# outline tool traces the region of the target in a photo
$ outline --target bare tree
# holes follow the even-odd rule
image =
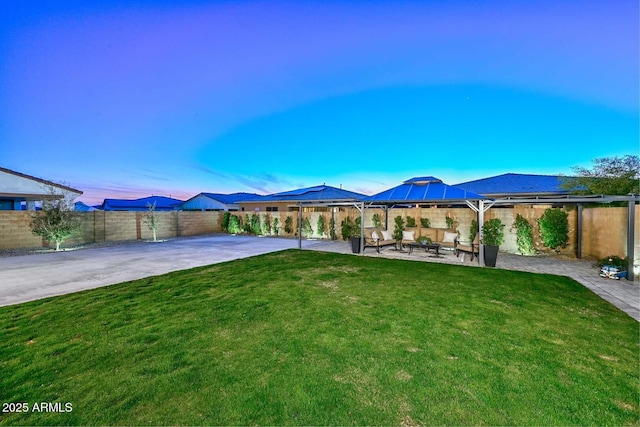
[[[73,208],[73,200],[75,197],[70,193],[53,186],[47,186],[48,196],[42,203],[42,210],[31,215],[31,222],[30,226],[33,233],[42,237],[46,242],[55,242],[56,246],[56,251],[59,251],[61,243],[80,232],[81,226],[80,220]]]
[[[145,213],[144,221],[153,234],[153,238],[154,242],[157,241],[157,236],[158,218],[156,215],[155,207],[156,209],[156,203],[154,202],[153,204],[147,203],[147,207],[148,209],[146,215]]]

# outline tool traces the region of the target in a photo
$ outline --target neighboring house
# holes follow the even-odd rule
[[[73,199],[81,195],[82,191],[66,186],[4,168],[0,167],[0,210],[36,210],[36,202],[41,202],[45,200],[55,200],[68,196]]]
[[[298,206],[301,202],[308,205],[315,203],[322,204],[330,203],[353,202],[361,200],[366,195],[350,191],[325,185],[311,187],[304,188],[263,196],[256,200],[240,201],[242,210],[261,211],[287,211],[298,210]],[[304,210],[310,210],[325,211],[329,209],[325,206],[308,207]]]
[[[90,212],[98,210],[100,210],[95,207],[87,205],[83,202],[79,201],[74,203],[74,210],[80,212]]]
[[[203,192],[186,201],[182,206],[182,210],[199,211],[237,211],[242,209],[238,202],[245,201],[258,200],[264,196],[253,193],[244,193],[242,192],[229,194],[211,193]]]
[[[563,177],[556,175],[545,175],[525,174],[508,173],[500,175],[461,183],[455,185],[456,187],[491,198],[525,197],[529,198],[534,197],[565,196],[571,193],[561,187]]]
[[[179,210],[184,202],[180,200],[168,197],[160,196],[152,196],[133,200],[117,199],[104,199],[102,206],[102,210],[107,211],[147,211],[150,205],[155,205],[155,211],[168,211]]]

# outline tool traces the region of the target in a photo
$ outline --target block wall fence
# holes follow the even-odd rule
[[[582,257],[588,259],[600,259],[610,255],[626,256],[627,232],[627,207],[583,208]],[[66,241],[62,246],[90,243],[152,239],[152,233],[144,222],[145,212],[129,212],[95,211],[79,213],[82,225],[80,234]],[[156,212],[159,222],[156,234],[159,239],[209,234],[222,232],[223,212],[174,211],[170,212]],[[393,231],[395,216],[413,217],[419,227],[421,218],[429,218],[431,228],[447,228],[446,217],[452,218],[461,240],[468,240],[471,222],[477,215],[469,208],[432,208],[389,209],[387,227]],[[27,248],[49,246],[40,236],[33,235],[29,227],[31,213],[23,211],[0,211],[0,249]],[[501,251],[517,253],[516,234],[512,225],[518,213],[524,216],[533,227],[534,242],[537,250],[548,253],[552,252],[543,246],[539,236],[537,221],[548,207],[542,206],[517,206],[513,208],[491,208],[485,214],[485,219],[500,218],[505,226],[505,242],[500,246]],[[280,212],[256,212],[263,218],[267,217],[272,224],[276,217],[279,223],[278,236],[293,237],[297,236],[298,211]],[[303,218],[309,218],[313,231],[314,238],[329,238],[329,228],[332,212],[307,212],[303,211]],[[575,256],[577,239],[577,209],[569,210],[570,244],[559,252],[562,256]],[[354,219],[361,215],[356,208],[342,208],[333,213],[337,238],[341,239],[340,223],[347,217]],[[640,259],[640,205],[635,205],[635,256]],[[373,226],[373,215],[378,213],[384,228],[385,222],[384,209],[365,209],[365,227]],[[293,233],[284,233],[284,226],[287,215],[292,217]],[[326,227],[324,234],[318,233],[317,226],[320,215],[324,216]],[[231,212],[244,220],[255,212]]]

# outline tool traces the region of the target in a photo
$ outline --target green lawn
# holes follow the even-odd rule
[[[0,415],[0,424],[45,425],[596,425],[637,425],[639,420],[639,324],[571,279],[560,276],[292,250],[125,283],[0,309],[0,401],[29,403],[29,413]],[[71,403],[73,411],[62,413],[33,412],[34,402]]]

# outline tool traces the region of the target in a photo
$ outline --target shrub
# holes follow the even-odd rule
[[[483,234],[483,241],[482,243],[488,246],[498,246],[503,243],[504,237],[504,225],[499,218],[493,218],[483,224],[482,228]]]
[[[325,220],[324,215],[321,214],[318,218],[317,223],[317,232],[318,236],[322,237],[325,235],[326,229],[326,224]]]
[[[249,233],[251,233],[252,228],[251,226],[251,222],[250,218],[248,214],[245,214],[244,222],[243,224],[243,228],[244,232]]]
[[[360,216],[359,216],[355,218],[354,225],[352,232],[352,237],[361,237],[362,220]]]
[[[256,235],[260,235],[262,231],[260,222],[260,218],[258,214],[254,213],[251,216],[251,233],[255,234]]]
[[[313,231],[312,226],[309,218],[308,217],[303,219],[302,228],[302,233],[303,237],[308,238],[312,236],[313,235]]]
[[[476,219],[471,220],[471,224],[469,230],[469,242],[473,242],[475,238],[478,231],[478,223]]]
[[[234,215],[230,215],[229,219],[228,230],[231,234],[237,234],[241,233],[242,229],[239,216]]]
[[[225,211],[223,215],[222,222],[222,230],[226,232],[229,232],[229,223],[231,215],[230,212],[226,211]]]
[[[518,214],[513,224],[516,229],[516,239],[519,250],[521,254],[526,255],[535,255],[535,249],[533,241],[532,228],[531,224],[520,214]]]
[[[329,223],[330,233],[331,240],[336,240],[337,236],[336,235],[335,222],[334,218],[331,218]]]
[[[560,247],[566,247],[568,243],[569,237],[568,213],[561,209],[557,208],[547,208],[538,222],[540,230],[540,235],[543,241],[544,245],[558,252]]]
[[[455,227],[456,223],[454,218],[447,216],[445,218],[447,228],[452,230],[456,228]]]
[[[293,220],[291,216],[287,216],[285,219],[284,225],[284,229],[285,233],[290,234],[291,234],[293,230],[292,226],[293,224]]]
[[[430,228],[430,219],[428,218],[420,218],[421,226],[424,228]]]
[[[416,227],[416,223],[415,218],[408,216],[406,218],[406,226],[409,227]]]
[[[342,239],[345,240],[349,240],[350,238],[353,234],[354,224],[353,220],[349,217],[348,217],[341,221],[341,229]]]
[[[377,228],[381,227],[381,221],[380,217],[378,213],[374,213],[372,217],[373,226]]]
[[[398,216],[394,219],[395,225],[393,235],[396,240],[398,241],[402,240],[402,232],[404,229],[404,220],[402,216]]]
[[[272,226],[271,223],[271,218],[269,214],[265,213],[262,217],[262,234],[265,235],[271,235]]]
[[[275,218],[273,218],[272,228],[273,234],[277,236],[279,233],[279,220],[276,216]]]

